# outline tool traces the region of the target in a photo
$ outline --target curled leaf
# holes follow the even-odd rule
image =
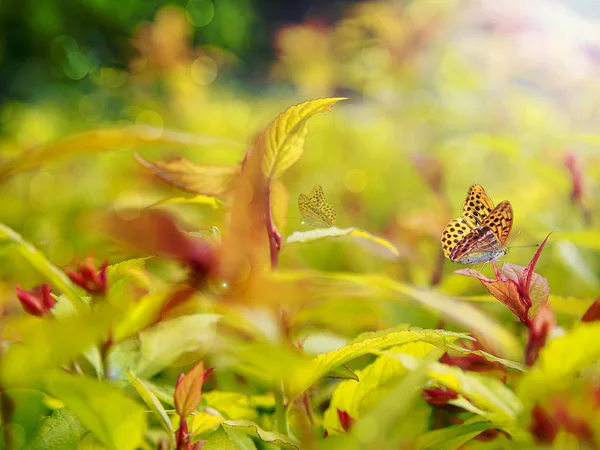
[[[192,162],[184,158],[160,162],[151,162],[146,160],[140,156],[136,155],[138,162],[151,171],[160,179],[166,183],[184,191],[198,195],[211,196],[222,196],[231,190],[235,183],[236,178],[240,172],[240,167],[236,165],[218,165],[200,164]]]
[[[212,136],[200,136],[172,130],[164,130],[146,126],[131,126],[129,127],[120,127],[95,129],[76,134],[54,142],[40,145],[25,152],[0,167],[0,179],[4,178],[19,172],[30,170],[48,162],[56,159],[94,152],[109,151],[119,149],[127,149],[147,147],[183,146],[181,147],[215,146],[239,147],[241,143]]]

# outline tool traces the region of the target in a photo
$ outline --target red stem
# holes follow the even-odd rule
[[[267,233],[269,238],[271,269],[276,269],[278,266],[278,257],[281,247],[282,241],[282,237],[275,226],[272,214],[271,199],[271,189],[270,180],[268,180],[266,184],[266,194],[267,196],[265,216],[266,214],[266,223]]]

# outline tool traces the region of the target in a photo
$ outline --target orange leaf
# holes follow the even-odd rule
[[[234,187],[235,181],[240,172],[240,167],[236,165],[220,165],[198,164],[190,161],[184,158],[179,158],[171,161],[155,162],[151,162],[144,159],[140,156],[136,155],[138,162],[150,170],[160,179],[166,183],[184,191],[196,194],[212,196],[221,196],[229,191]]]
[[[199,406],[201,399],[205,373],[203,361],[199,361],[187,374],[181,374],[176,386],[174,397],[175,404],[175,408],[180,417],[185,418],[194,411]]]

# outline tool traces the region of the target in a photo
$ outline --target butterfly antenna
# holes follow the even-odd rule
[[[507,245],[507,248],[522,248],[535,247],[539,247],[540,244],[529,244],[531,245],[527,245],[513,246]],[[518,237],[521,233],[520,229],[513,238],[512,236],[510,240],[510,242],[511,242]]]

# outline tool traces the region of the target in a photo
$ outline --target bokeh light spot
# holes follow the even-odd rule
[[[65,35],[60,35],[53,40],[51,44],[50,50],[50,54],[51,58],[56,64],[61,65],[63,64],[66,55],[70,52],[75,52],[79,50],[79,47],[76,41],[71,36]]]
[[[193,25],[197,27],[202,27],[208,25],[213,20],[215,11],[214,6],[211,0],[188,0],[186,7],[186,16],[188,21]]]
[[[350,191],[354,193],[359,193],[365,190],[368,182],[368,178],[366,174],[363,170],[357,169],[351,169],[344,175],[344,183],[346,188]]]
[[[140,133],[142,138],[152,140],[157,139],[161,136],[163,131],[164,123],[162,116],[155,111],[151,110],[144,110],[138,114],[136,118],[135,125],[140,127],[144,127],[144,131]]]
[[[89,68],[89,64],[88,59],[86,55],[79,51],[69,51],[62,65],[63,73],[69,78],[73,80],[79,80],[85,77],[88,73]]]
[[[98,84],[106,87],[113,88],[117,88],[123,85],[127,78],[127,73],[124,71],[109,67],[104,67],[94,72],[93,81]]]
[[[208,85],[212,83],[216,78],[218,73],[218,69],[216,64],[214,60],[207,56],[201,56],[192,63],[191,68],[191,75],[195,82],[201,85]]]

